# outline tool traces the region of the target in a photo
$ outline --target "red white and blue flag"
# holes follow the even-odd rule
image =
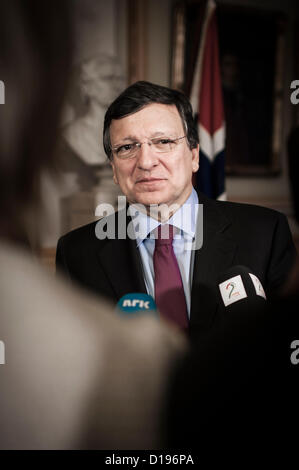
[[[225,200],[225,162],[224,158],[225,140],[225,124],[220,70],[216,12],[216,5],[213,0],[209,0],[207,4],[199,48],[192,85],[190,100],[193,108],[194,113],[198,116],[198,125],[200,144],[200,165],[199,170],[196,175],[196,185],[198,189],[211,198]]]

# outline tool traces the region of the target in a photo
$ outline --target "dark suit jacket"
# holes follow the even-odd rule
[[[203,203],[203,247],[195,252],[193,280],[191,298],[190,331],[199,336],[210,330],[215,322],[223,313],[219,307],[218,294],[218,276],[230,267],[236,265],[246,265],[259,278],[268,294],[278,289],[284,282],[295,260],[296,252],[285,215],[275,211],[257,206],[226,202],[214,201],[199,193],[199,203]],[[140,255],[135,241],[130,239],[109,239],[99,240],[94,233],[97,221],[70,232],[59,239],[57,250],[57,266],[72,280],[100,295],[104,295],[116,302],[127,293],[146,292]],[[117,213],[115,226],[117,231],[119,214]],[[131,220],[127,217],[127,223]]]
[[[241,322],[238,315],[231,316],[212,330],[207,341],[199,341],[178,366],[169,388],[165,421],[165,434],[168,438],[167,448],[192,451],[199,456],[200,463],[207,461],[207,468],[222,467],[227,460],[229,468],[239,468],[244,458],[255,466],[257,460],[267,468],[281,460],[282,467],[292,467],[298,459],[298,432],[299,410],[296,404],[299,391],[299,364],[295,365],[290,361],[295,348],[291,348],[292,341],[298,339],[299,323],[298,313],[299,307],[299,297],[298,290],[296,295],[267,302],[257,302],[254,311],[243,308]]]

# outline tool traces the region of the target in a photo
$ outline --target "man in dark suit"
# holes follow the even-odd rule
[[[193,119],[191,105],[185,96],[178,91],[145,82],[138,82],[125,90],[110,106],[106,112],[103,137],[104,147],[112,165],[114,182],[119,185],[127,200],[126,208],[101,220],[70,232],[59,240],[57,251],[57,266],[73,280],[99,294],[107,296],[116,302],[124,294],[132,292],[147,292],[155,297],[159,310],[168,318],[198,337],[205,335],[221,317],[224,311],[219,308],[217,292],[219,275],[233,265],[246,265],[258,277],[268,294],[276,291],[284,282],[293,264],[295,257],[295,249],[285,216],[272,210],[249,205],[214,201],[195,191],[192,185],[192,175],[199,167],[199,145],[197,129]],[[159,240],[164,237],[159,230],[160,224],[172,227],[172,235],[167,238],[167,255]],[[111,237],[105,237],[105,227],[113,228]]]

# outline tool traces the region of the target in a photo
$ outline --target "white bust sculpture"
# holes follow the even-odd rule
[[[106,159],[102,143],[102,134],[104,118],[105,113],[108,106],[124,87],[124,79],[119,65],[114,57],[102,56],[98,56],[85,61],[80,65],[79,80],[79,87],[83,100],[87,102],[87,112],[82,116],[76,117],[70,106],[67,111],[68,115],[66,118],[68,122],[63,128],[63,135],[68,144],[75,153],[88,165],[97,165],[105,163]]]

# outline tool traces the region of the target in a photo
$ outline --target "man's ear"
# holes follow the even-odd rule
[[[113,180],[116,185],[120,184],[118,182],[118,181],[116,173],[115,165],[113,161],[114,160],[110,160],[110,163],[112,167],[113,173]]]
[[[191,151],[192,155],[192,172],[194,173],[198,171],[199,167],[199,143],[195,149],[194,147]]]

